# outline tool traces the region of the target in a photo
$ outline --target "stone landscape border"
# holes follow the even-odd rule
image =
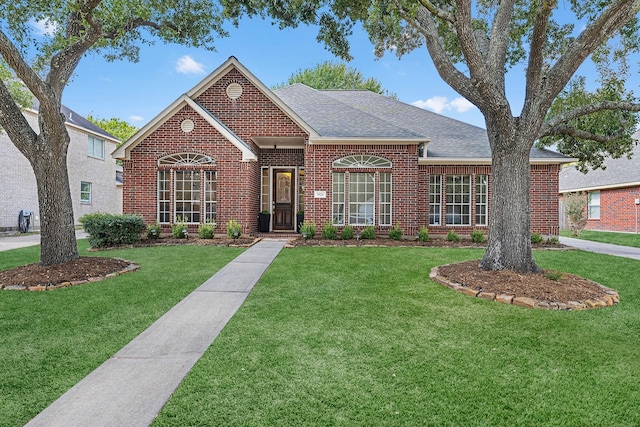
[[[129,264],[122,270],[107,274],[103,276],[97,276],[86,279],[73,281],[69,281],[54,285],[45,285],[29,286],[17,285],[5,286],[4,284],[0,284],[0,289],[3,290],[36,291],[47,291],[85,284],[99,282],[105,279],[114,277],[139,270],[139,265],[127,260],[122,259]]]
[[[438,275],[438,266],[431,269],[429,276],[431,280],[444,286],[469,296],[510,304],[527,308],[536,308],[552,310],[584,310],[598,308],[602,308],[615,305],[619,303],[620,299],[618,292],[612,289],[595,282],[591,282],[602,289],[603,295],[598,298],[581,301],[556,302],[539,300],[533,298],[503,294],[497,295],[494,293],[479,291],[455,282],[450,281],[443,277]]]

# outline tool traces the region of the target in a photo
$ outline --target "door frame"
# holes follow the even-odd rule
[[[271,212],[269,228],[269,232],[295,232],[296,228],[296,215],[298,210],[299,190],[299,178],[300,170],[305,168],[302,166],[264,166],[260,169],[268,169],[268,201],[269,211]],[[274,230],[274,209],[275,195],[273,189],[276,171],[290,171],[292,174],[292,184],[293,188],[292,197],[292,216],[293,220],[291,229],[283,230]],[[263,205],[262,201],[264,195],[261,192],[261,206]],[[262,189],[263,182],[261,173],[261,180],[260,184]]]

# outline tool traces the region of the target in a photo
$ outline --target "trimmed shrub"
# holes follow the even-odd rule
[[[198,229],[198,237],[202,239],[213,239],[215,235],[215,227],[216,225],[214,221],[214,223],[206,222],[208,223],[201,224]]]
[[[160,236],[161,231],[161,227],[159,223],[156,221],[157,222],[147,225],[147,230],[146,234],[147,238],[152,239],[158,239]]]
[[[305,220],[302,224],[300,228],[300,232],[306,240],[307,239],[313,239],[315,235],[316,231],[316,226],[315,222],[307,220]]]
[[[322,238],[325,239],[332,240],[336,240],[338,232],[337,227],[329,223],[328,223],[323,226],[322,234]]]
[[[421,227],[418,232],[417,239],[421,242],[427,242],[429,239],[429,229],[426,227]]]
[[[458,234],[453,230],[450,230],[447,235],[447,240],[455,243],[460,242],[460,238]]]
[[[341,239],[344,240],[350,240],[354,238],[354,230],[353,226],[349,225],[346,225],[342,230],[341,235]]]
[[[361,234],[361,238],[364,239],[374,239],[376,238],[375,229],[373,226],[365,226]]]
[[[140,241],[141,234],[146,228],[141,216],[134,215],[120,215],[101,213],[83,215],[78,221],[83,225],[83,230],[89,234],[88,241],[91,247],[105,247],[136,243]]]
[[[543,242],[544,238],[539,234],[538,233],[534,233],[532,234],[531,235],[531,243],[535,244],[539,244]]]
[[[403,235],[403,231],[397,223],[392,229],[390,229],[388,234],[390,239],[395,240],[401,240]]]
[[[239,238],[242,234],[242,225],[235,220],[231,219],[226,224],[227,235],[231,238],[234,239]]]
[[[483,231],[478,229],[474,229],[471,233],[470,238],[471,236],[471,241],[474,243],[483,243],[485,239],[485,236]]]
[[[171,225],[172,235],[175,238],[179,239],[186,238],[188,232],[187,217],[178,217],[175,224]]]

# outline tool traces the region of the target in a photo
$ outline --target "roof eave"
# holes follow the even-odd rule
[[[417,159],[420,165],[491,165],[491,158],[462,158],[460,157],[456,158],[434,157],[425,157]],[[563,164],[575,162],[577,159],[563,157],[561,158],[530,158],[530,164]]]
[[[430,142],[425,138],[382,138],[360,137],[310,137],[309,140],[310,145],[417,145]]]
[[[636,187],[640,187],[640,180],[635,182],[619,183],[615,184],[599,185],[588,186],[575,188],[563,189],[559,190],[559,193],[566,193],[581,192],[594,191],[615,189],[622,188]]]

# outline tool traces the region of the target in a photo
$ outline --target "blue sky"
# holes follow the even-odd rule
[[[139,63],[107,62],[97,55],[84,57],[78,66],[76,75],[65,90],[63,101],[66,106],[85,116],[89,114],[101,118],[118,117],[140,127],[152,119],[168,105],[192,87],[231,56],[234,56],[268,87],[283,82],[295,71],[312,67],[325,60],[338,60],[316,41],[316,29],[307,27],[282,30],[269,22],[257,18],[243,21],[239,28],[231,28],[229,37],[217,40],[215,52],[159,43],[153,46],[142,46]],[[365,77],[375,77],[389,91],[397,94],[400,100],[484,128],[484,118],[480,112],[441,80],[434,68],[425,47],[421,48],[399,59],[391,52],[376,60],[372,45],[363,31],[357,32],[351,38],[353,59],[348,65],[361,71]],[[523,96],[522,72],[515,71],[508,78],[508,95],[515,113],[520,107]]]

